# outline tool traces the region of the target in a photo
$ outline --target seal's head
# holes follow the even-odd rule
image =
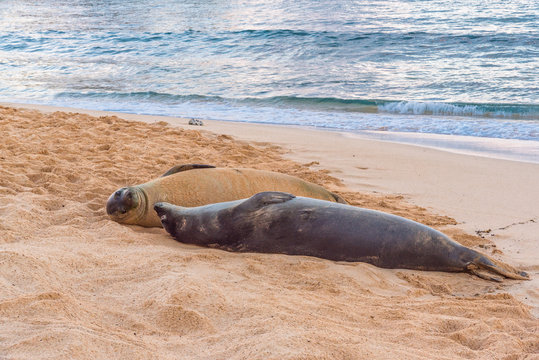
[[[162,202],[154,204],[154,208],[159,218],[164,229],[173,236],[177,235],[175,234],[176,220],[172,217],[173,206],[170,204]],[[174,208],[179,208],[178,206]]]
[[[139,189],[135,187],[124,187],[114,192],[109,198],[106,205],[107,214],[115,221],[122,223],[136,223],[136,220],[143,216],[146,209],[146,203],[144,193]]]

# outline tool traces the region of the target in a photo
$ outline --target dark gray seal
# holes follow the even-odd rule
[[[502,281],[491,274],[497,274],[514,279],[529,279],[527,274],[459,244],[440,232],[424,225],[398,216],[338,203],[302,197],[280,192],[261,192],[247,199],[220,203],[191,208],[181,207],[165,203],[156,203],[154,208],[167,232],[180,242],[238,252],[254,252],[312,256],[337,261],[365,262],[380,267],[455,272],[469,272],[487,280]]]

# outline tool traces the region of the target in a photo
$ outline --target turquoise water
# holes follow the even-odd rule
[[[361,1],[217,1],[66,1],[43,1],[5,0],[0,2],[0,101],[26,102],[139,113],[306,126],[352,131],[411,132],[539,141],[539,1]]]

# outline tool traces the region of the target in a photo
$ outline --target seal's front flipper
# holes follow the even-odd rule
[[[215,168],[215,166],[202,164],[185,164],[183,165],[177,165],[173,167],[166,172],[160,177],[165,177],[176,173],[190,170],[194,169],[211,168]]]
[[[288,193],[282,192],[277,192],[269,191],[267,192],[263,192],[253,195],[248,201],[255,203],[260,206],[265,206],[265,205],[281,203],[288,201],[296,197],[296,196]]]
[[[261,192],[256,194],[242,202],[237,207],[238,210],[244,210],[253,211],[268,205],[273,204],[283,203],[290,200],[295,198],[296,196],[288,193],[282,192],[277,192],[269,191],[267,192]]]

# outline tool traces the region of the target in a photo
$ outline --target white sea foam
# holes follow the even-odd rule
[[[372,139],[420,146],[438,149],[463,154],[524,162],[539,163],[539,141],[492,138],[483,138],[468,136],[444,135],[437,134],[415,133],[392,132],[376,131],[363,131],[355,133],[351,133],[348,135]]]
[[[405,114],[417,114],[415,115],[424,114],[443,115],[466,116],[481,116],[485,115],[485,110],[478,106],[466,104],[462,105],[457,105],[439,102],[427,102],[405,101],[401,101],[399,102],[390,102],[379,106],[379,110],[385,112]],[[502,112],[497,113],[503,116]]]

